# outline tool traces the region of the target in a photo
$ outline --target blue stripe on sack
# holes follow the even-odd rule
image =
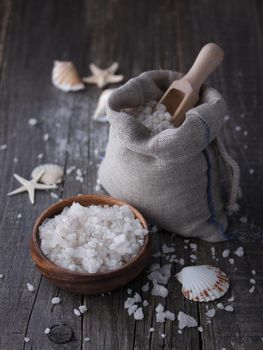
[[[208,152],[205,148],[203,152],[207,165],[207,198],[209,210],[211,214],[211,216],[208,221],[210,223],[215,225],[219,230],[219,231],[225,239],[229,238],[225,235],[225,231],[223,225],[217,220],[216,215],[215,209],[213,201],[212,190],[212,179],[211,168],[211,164]],[[200,119],[205,126],[207,131],[206,136],[206,140],[208,146],[210,137],[209,132],[210,134],[210,132],[208,123],[203,119],[199,116]]]

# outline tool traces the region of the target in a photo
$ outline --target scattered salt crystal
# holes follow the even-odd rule
[[[233,253],[239,257],[242,257],[244,254],[244,248],[242,247],[238,247],[236,251]]]
[[[188,244],[190,241],[189,239],[184,239],[184,242]]]
[[[43,139],[44,141],[48,141],[50,137],[49,134],[44,134]]]
[[[161,268],[160,266],[159,272],[165,276],[170,277],[171,275],[171,269],[172,265],[170,264],[167,264],[163,265]]]
[[[244,136],[247,136],[248,135],[248,131],[245,130],[243,133]]]
[[[224,118],[224,121],[228,121],[230,118],[229,114],[228,116],[227,114]]]
[[[143,288],[141,288],[143,292],[148,292],[149,290],[149,282],[146,283],[146,284],[141,287]]]
[[[215,259],[215,247],[213,246],[209,249],[211,249],[212,259]]]
[[[124,308],[126,309],[133,305],[135,303],[135,299],[130,297],[128,297],[125,302],[124,304]]]
[[[180,266],[181,265],[184,265],[185,263],[185,261],[182,257],[179,261]]]
[[[150,333],[155,332],[155,328],[151,327],[149,330]]]
[[[252,174],[250,175],[254,174],[254,169],[249,169],[249,174]]]
[[[190,242],[190,246],[193,252],[196,252],[198,247],[197,244],[191,243]]]
[[[143,310],[142,312],[142,307],[141,307],[137,309],[133,315],[134,315],[134,319],[137,320],[142,320],[144,317]]]
[[[80,305],[79,308],[79,310],[82,314],[86,312],[87,310],[87,306],[85,305]]]
[[[69,175],[74,171],[76,170],[76,166],[71,166],[66,170],[66,174]]]
[[[241,130],[241,125],[240,127],[239,125],[235,127],[235,130],[238,132],[242,131]]]
[[[161,337],[164,339],[166,336],[167,335],[163,333],[162,335],[161,333]]]
[[[164,307],[163,304],[159,303],[155,309],[155,310],[157,313],[162,312],[164,311]]]
[[[201,326],[197,328],[199,332],[201,332],[202,334],[203,330],[203,326],[202,328]]]
[[[182,334],[182,330],[180,328],[178,331],[178,334]]]
[[[51,303],[55,305],[55,304],[59,304],[61,300],[59,297],[54,297],[51,299]]]
[[[256,271],[255,270],[251,270],[251,273],[254,275],[256,275]]]
[[[27,283],[27,287],[30,292],[34,291],[35,289],[33,285],[29,283]]]
[[[77,316],[81,316],[81,312],[77,309],[74,309],[74,314]]]
[[[173,247],[169,247],[164,243],[162,246],[162,252],[165,254],[167,254],[175,252],[175,248]]]
[[[52,198],[57,199],[59,198],[58,194],[54,192],[51,192],[50,195]]]
[[[254,285],[249,289],[249,293],[253,294],[255,290],[255,286]]]
[[[152,233],[157,233],[158,232],[158,228],[155,224],[151,229]]]
[[[188,249],[188,246],[186,245],[185,244],[184,249]]]
[[[146,300],[143,301],[143,306],[145,307],[149,305],[149,302]]]
[[[30,118],[28,121],[28,124],[31,126],[36,126],[38,124],[38,120],[34,118]]]
[[[231,306],[229,305],[224,308],[224,309],[229,312],[233,312],[234,310],[235,309]]]
[[[159,312],[157,313],[156,314],[156,323],[164,323],[165,321],[165,313],[163,312]]]
[[[30,339],[29,337],[25,337],[24,340],[25,343],[27,343],[31,340]]]
[[[127,291],[128,294],[130,295],[132,293],[132,289],[128,288]]]
[[[52,261],[60,266],[73,271],[93,273],[99,272],[103,272],[119,268],[133,257],[137,255],[143,245],[144,239],[149,232],[143,228],[139,220],[135,218],[133,213],[127,205],[120,206],[116,205],[111,207],[107,206],[99,206],[93,205],[86,208],[78,203],[74,203],[70,206],[63,209],[62,213],[44,222],[40,227],[41,249],[46,256]]]
[[[1,272],[0,274],[0,279],[3,279],[4,277],[4,276]]]
[[[256,280],[252,278],[250,280],[251,285],[252,284],[256,284]]]
[[[18,158],[16,156],[14,159],[15,164],[16,163],[18,162]]]
[[[155,283],[163,284],[167,284],[169,277],[170,276],[166,276],[159,272],[159,270],[158,270],[151,272],[148,276],[147,274],[147,278]]]
[[[86,342],[90,342],[90,337],[84,337],[84,341]]]
[[[233,265],[235,262],[236,261],[232,258],[230,258],[228,259],[229,263]]]
[[[179,329],[184,329],[186,327],[190,328],[198,326],[197,321],[191,316],[181,311],[178,314],[177,318],[179,322]]]
[[[137,293],[134,294],[134,299],[135,303],[138,303],[142,301],[142,300],[141,296]]]
[[[165,318],[169,320],[174,321],[175,319],[175,314],[167,310],[163,313],[165,314]]]
[[[18,219],[22,218],[22,214],[20,212],[17,216]]]
[[[45,154],[41,153],[37,155],[37,158],[41,160],[42,158],[43,160],[44,155]]]
[[[128,311],[128,313],[131,317],[132,313],[133,315],[134,313],[138,308],[138,305],[134,304],[130,306],[127,311]]]
[[[45,334],[49,334],[51,330],[50,328],[46,328],[44,332]]]
[[[219,303],[216,305],[218,309],[223,310],[224,310],[224,305],[221,303]]]
[[[150,270],[150,271],[154,271],[159,269],[160,268],[160,264],[158,263],[153,263],[152,265],[151,263]]]
[[[243,223],[247,223],[248,220],[246,216],[242,216],[244,217],[240,217],[240,222]]]
[[[229,249],[225,249],[222,253],[223,258],[228,258],[230,254],[230,250]]]
[[[233,296],[229,298],[228,301],[231,302],[235,300],[234,296]]]
[[[211,308],[213,309],[210,309],[205,313],[207,317],[212,318],[214,317],[216,312],[215,313],[215,309]]]
[[[196,261],[197,260],[197,256],[194,254],[192,254],[189,256],[191,260]]]
[[[164,286],[157,284],[155,284],[151,292],[152,295],[155,296],[160,296],[164,298],[166,298],[168,294],[168,290]]]
[[[6,144],[2,144],[1,146],[0,144],[0,150],[2,151],[7,149],[7,145]]]

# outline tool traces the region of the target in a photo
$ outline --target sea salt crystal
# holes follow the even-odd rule
[[[216,305],[218,309],[223,310],[224,310],[224,305],[221,303],[219,303]]]
[[[160,312],[156,313],[156,322],[159,323],[164,323],[165,321],[165,313],[163,312]]]
[[[27,283],[27,287],[30,292],[34,291],[35,289],[33,285],[29,283]]]
[[[230,258],[228,259],[229,263],[233,265],[235,262],[236,261],[232,258]]]
[[[200,333],[204,332],[203,331],[203,326],[202,328],[201,326],[197,328]]]
[[[127,291],[128,294],[130,295],[132,293],[132,289],[128,288]]]
[[[180,266],[181,265],[184,265],[185,263],[185,261],[182,257],[179,261]]]
[[[191,243],[190,244],[190,248],[191,248],[193,252],[196,252],[198,247],[197,244]]]
[[[151,263],[150,270],[151,271],[155,271],[159,269],[160,268],[160,264],[158,263],[153,263],[152,265]]]
[[[50,195],[52,198],[57,199],[59,198],[58,194],[54,192],[51,192]]]
[[[252,278],[250,280],[251,285],[252,284],[256,284],[256,280]]]
[[[4,277],[4,276],[1,272],[0,274],[0,279],[3,279]]]
[[[149,330],[150,333],[155,332],[155,328],[151,327]]]
[[[38,120],[34,118],[30,118],[28,121],[28,124],[31,126],[36,126],[38,124]]]
[[[197,321],[191,316],[181,311],[178,314],[177,318],[179,322],[179,329],[184,329],[186,327],[190,328],[198,326]]]
[[[229,114],[228,116],[227,114],[224,118],[224,121],[228,121],[230,118]]]
[[[151,229],[152,234],[153,233],[157,233],[158,232],[158,228],[155,224]]]
[[[22,218],[22,214],[20,212],[17,216],[18,219]]]
[[[256,275],[256,271],[255,270],[251,270],[251,273],[254,275]]]
[[[213,309],[210,309],[205,313],[207,317],[212,318],[214,317],[216,312],[215,309],[211,308]]]
[[[191,260],[196,261],[197,260],[197,256],[194,254],[192,254],[189,256]]]
[[[146,300],[143,301],[143,306],[145,307],[149,305],[149,302]]]
[[[178,334],[182,334],[182,330],[180,328],[178,331]]]
[[[166,298],[168,294],[168,290],[164,286],[157,284],[155,284],[151,292],[152,295],[155,296],[160,296],[164,298]]]
[[[158,104],[158,106],[156,101],[150,101],[143,107],[139,107],[138,109],[134,111],[134,115],[137,119],[154,133],[158,133],[166,129],[170,128],[174,128],[173,124],[170,123],[171,119],[171,117],[170,113],[166,111],[166,107],[164,105],[160,104]]]
[[[135,303],[138,303],[142,301],[142,300],[141,296],[137,293],[134,294],[134,299]]]
[[[71,166],[66,170],[66,174],[69,175],[74,171],[76,170],[76,166]]]
[[[165,254],[167,254],[175,252],[175,248],[173,247],[169,247],[164,243],[162,246],[162,252]]]
[[[211,249],[212,259],[215,259],[215,247],[213,246],[209,249]]]
[[[44,134],[43,139],[44,141],[48,141],[50,137],[49,134]]]
[[[161,333],[161,337],[164,339],[166,336],[167,335],[163,333],[162,335]]]
[[[146,284],[141,287],[143,288],[141,288],[143,292],[148,292],[150,287],[149,284],[149,282],[146,283]]]
[[[7,149],[7,145],[6,144],[2,144],[1,146],[0,144],[0,150],[2,151]]]
[[[174,321],[175,319],[175,314],[167,310],[163,313],[165,314],[165,318],[169,320]]]
[[[85,305],[80,305],[79,308],[79,310],[82,314],[86,312],[87,310],[87,306]]]
[[[233,296],[229,298],[228,301],[231,302],[235,300],[234,296]]]
[[[79,310],[75,308],[74,310],[74,314],[77,316],[81,316],[81,312]]]
[[[240,127],[239,125],[235,127],[235,130],[238,132],[242,131],[241,130],[241,125]]]
[[[24,340],[25,343],[27,343],[31,340],[30,339],[29,337],[25,337]]]
[[[126,309],[133,305],[135,303],[135,299],[133,298],[128,297],[125,302],[124,304],[124,308]]]
[[[138,309],[138,305],[134,304],[130,306],[127,311],[128,311],[129,316],[132,316],[130,315],[134,314],[134,312]]]
[[[51,329],[50,328],[46,328],[44,332],[45,335],[46,333],[46,335],[50,333],[51,331]]]
[[[242,247],[238,247],[236,251],[233,253],[239,257],[242,257],[244,254],[244,248]]]
[[[155,309],[156,312],[159,313],[164,311],[164,308],[163,304],[159,303]]]
[[[253,286],[249,289],[249,293],[253,294],[255,290],[255,286]]]
[[[250,175],[254,174],[255,170],[254,172],[254,169],[249,169],[249,174],[252,174]]]
[[[84,341],[86,342],[90,342],[90,337],[84,337]]]
[[[142,307],[141,307],[137,309],[133,315],[135,320],[142,320],[144,317],[143,310],[142,312]]]
[[[234,310],[235,309],[231,306],[229,305],[224,308],[224,309],[229,312],[233,312]]]
[[[39,229],[41,241],[41,249],[46,256],[53,262],[62,267],[73,271],[93,273],[99,272],[103,272],[119,268],[139,253],[143,245],[145,236],[148,234],[148,230],[144,229],[139,220],[135,218],[133,213],[127,205],[120,206],[116,205],[111,207],[107,206],[98,206],[94,205],[87,207],[82,206],[78,203],[74,203],[70,206],[63,209],[62,213],[54,217],[43,222]]]
[[[225,249],[222,253],[222,257],[224,258],[228,258],[230,254],[230,250],[229,249]]]
[[[59,304],[61,300],[59,297],[54,297],[51,299],[51,303],[55,305],[55,304]]]

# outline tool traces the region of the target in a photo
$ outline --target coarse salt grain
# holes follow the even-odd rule
[[[49,134],[44,134],[43,139],[44,141],[48,141],[50,137]]]
[[[199,332],[201,332],[202,334],[203,330],[203,326],[202,328],[201,326],[197,328]]]
[[[249,289],[249,293],[253,294],[255,290],[255,286],[253,286]]]
[[[149,302],[146,300],[143,301],[143,306],[145,307],[149,305]]]
[[[128,294],[130,295],[132,293],[132,289],[128,288],[127,291]]]
[[[231,306],[229,305],[227,306],[223,309],[229,312],[233,312],[234,310],[235,309]]]
[[[254,275],[256,275],[256,271],[255,270],[251,270],[251,273]]]
[[[256,284],[256,280],[252,278],[250,280],[251,285],[252,284]]]
[[[2,151],[7,149],[7,145],[6,144],[2,144],[1,146],[0,144],[0,150]]]
[[[148,292],[150,287],[149,282],[146,283],[146,284],[141,287],[143,288],[141,288],[143,292]]]
[[[81,314],[81,312],[77,309],[75,307],[74,312],[74,313],[76,316],[80,316]]]
[[[137,309],[133,315],[135,320],[142,320],[144,317],[143,310],[142,312],[142,307],[141,307]]]
[[[45,335],[46,333],[46,335],[50,333],[51,329],[50,331],[50,328],[46,328],[44,332]]]
[[[138,254],[144,243],[144,237],[148,234],[148,230],[144,229],[139,220],[135,218],[133,213],[127,205],[120,206],[116,205],[111,207],[107,206],[92,206],[86,207],[82,206],[78,203],[73,203],[70,207],[66,207],[60,214],[51,219],[45,221],[40,227],[41,248],[44,254],[53,262],[62,267],[75,271],[86,272],[90,273],[103,272],[116,269],[120,267]]]
[[[215,313],[215,309],[211,309],[209,310],[205,313],[207,317],[211,318],[214,317],[216,312]]]
[[[232,258],[228,258],[230,259],[228,260],[231,265],[232,263],[232,266],[235,262],[236,261]]]
[[[29,283],[27,283],[27,287],[30,292],[34,291],[35,289],[33,285]]]
[[[166,298],[168,294],[168,289],[161,285],[157,284],[155,284],[152,289],[151,294],[154,296],[160,296],[164,298]]]
[[[87,310],[87,306],[85,305],[80,305],[79,308],[79,310],[82,314],[86,312]]]
[[[151,327],[149,330],[150,333],[155,332],[155,328]]]
[[[163,333],[162,335],[161,333],[161,337],[164,339],[166,336],[167,335]]]
[[[244,217],[240,217],[240,222],[243,223],[247,223],[248,220],[246,216],[242,216]]]
[[[90,342],[90,337],[84,337],[84,341],[86,342]]]
[[[59,297],[54,297],[51,299],[51,303],[55,305],[55,304],[59,304],[61,300]]]
[[[224,310],[224,305],[221,303],[219,303],[216,305],[218,309],[223,310]]]
[[[31,126],[36,126],[38,124],[38,120],[34,118],[30,118],[28,121],[28,124]]]
[[[124,305],[124,307],[125,309],[130,307],[131,306],[135,303],[135,299],[134,298],[128,297],[125,302]]]
[[[181,265],[184,265],[185,263],[185,261],[182,257],[179,261],[180,266]]]
[[[198,247],[197,244],[193,243],[190,243],[190,247],[194,253],[195,252],[196,252]]]
[[[162,246],[162,252],[165,254],[167,254],[175,252],[175,248],[173,247],[169,247],[164,243]]]
[[[229,249],[225,249],[222,253],[222,257],[224,258],[228,258],[230,254],[230,250]]]
[[[238,247],[236,251],[233,253],[239,257],[243,257],[244,253],[244,248],[242,247]]]
[[[134,304],[130,306],[127,311],[128,311],[129,316],[132,316],[130,315],[134,314],[134,312],[138,309],[138,305],[136,304]]]
[[[25,337],[24,340],[25,343],[27,343],[31,340],[30,339],[29,337]]]
[[[177,318],[179,322],[179,329],[184,329],[185,327],[190,328],[199,326],[198,325],[196,319],[189,315],[181,311],[179,311]]]
[[[1,272],[0,274],[0,279],[3,279],[4,277],[4,276]]]

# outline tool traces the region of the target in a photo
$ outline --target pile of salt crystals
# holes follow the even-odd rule
[[[86,272],[90,273],[103,272],[121,267],[125,263],[138,254],[144,242],[144,238],[148,234],[148,230],[144,229],[139,220],[135,218],[133,213],[127,205],[121,206],[115,205],[111,207],[107,206],[92,206],[86,207],[82,206],[78,203],[74,203],[69,207],[65,207],[61,214],[45,221],[39,228],[41,243],[41,248],[43,252],[51,261],[64,268],[74,271]]]
[[[166,106],[162,104],[157,105],[158,101],[150,101],[144,106],[139,107],[132,112],[133,115],[142,123],[147,127],[154,133],[156,134],[166,129],[173,128],[174,128],[173,124],[171,122],[171,117],[170,113],[166,110]]]

